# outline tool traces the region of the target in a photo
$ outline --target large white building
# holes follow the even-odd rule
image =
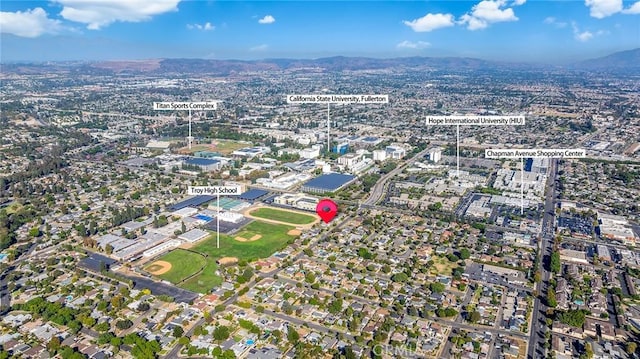
[[[393,146],[387,146],[385,150],[388,157],[394,159],[402,159],[406,154],[406,150],[402,147],[395,145],[391,145]]]
[[[428,154],[429,156],[429,160],[430,160],[435,163],[438,163],[442,158],[442,149],[440,148],[434,148],[430,150],[429,150]]]
[[[602,213],[598,213],[598,220],[600,224],[600,228],[601,236],[609,239],[622,241],[626,244],[635,245],[636,239],[635,235],[627,219],[621,216],[606,214]]]
[[[296,194],[283,194],[275,198],[274,199],[274,203],[281,205],[288,206],[305,210],[311,211],[315,211],[317,205],[320,199],[300,193]]]
[[[221,212],[219,216],[220,221],[230,222],[233,223],[237,223],[241,222],[244,218],[245,217],[241,214],[233,212]]]
[[[145,257],[152,257],[165,252],[165,251],[178,247],[182,243],[181,241],[176,239],[171,240],[163,243],[144,251],[142,255]]]
[[[299,151],[300,157],[304,159],[314,159],[319,157],[320,156],[320,152],[319,148],[315,148],[311,147],[310,148],[306,148]]]
[[[373,153],[373,160],[376,161],[385,161],[387,157],[387,152],[384,150],[375,150],[371,153]]]
[[[352,168],[358,163],[362,160],[362,156],[358,155],[354,153],[349,153],[338,158],[338,164],[350,169]]]

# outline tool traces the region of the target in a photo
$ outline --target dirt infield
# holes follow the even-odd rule
[[[146,270],[153,275],[161,275],[167,273],[172,268],[172,264],[168,262],[164,261],[155,261],[149,266],[148,266]]]
[[[248,239],[240,236],[233,237],[236,241],[245,242],[249,242],[258,240],[263,237],[261,236],[263,235],[257,234]]]
[[[217,262],[218,264],[223,266],[236,264],[238,262],[238,258],[234,257],[223,257],[217,260]]]
[[[288,235],[297,236],[301,235],[301,231],[297,229],[293,229],[287,232]]]

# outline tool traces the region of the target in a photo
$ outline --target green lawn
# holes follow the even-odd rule
[[[224,154],[228,154],[239,149],[252,146],[250,143],[242,142],[238,142],[230,140],[217,140],[216,138],[215,143],[216,141],[215,151]]]
[[[180,249],[175,249],[158,259],[172,264],[172,268],[167,272],[159,276],[159,277],[172,283],[178,283],[185,278],[195,273],[207,263],[207,259],[203,256],[199,254]]]
[[[218,270],[218,265],[213,260],[209,260],[203,272],[197,276],[188,280],[180,285],[182,288],[196,292],[203,293],[209,293],[213,287],[219,286],[222,282],[222,278],[218,276],[214,273]]]
[[[310,215],[299,213],[295,213],[287,211],[270,208],[260,208],[251,212],[250,214],[256,217],[268,219],[285,222],[293,224],[308,224],[313,223],[316,219],[315,217]]]
[[[260,258],[265,258],[286,247],[288,241],[297,237],[286,234],[290,230],[295,227],[279,224],[274,224],[257,221],[254,221],[232,237],[224,234],[220,234],[220,248],[216,248],[216,234],[212,232],[212,236],[196,245],[192,250],[207,254],[212,258],[217,259],[223,257],[236,257],[240,260],[252,260]],[[246,238],[250,238],[255,234],[259,234],[263,237],[258,240],[249,242],[241,242],[234,239],[233,237],[238,236]]]

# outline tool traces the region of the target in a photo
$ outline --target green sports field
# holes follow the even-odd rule
[[[199,270],[207,264],[207,260],[203,255],[191,252],[181,249],[174,249],[157,260],[169,262],[172,266],[168,272],[157,276],[172,283],[176,284]]]
[[[286,247],[288,241],[296,237],[286,233],[295,227],[279,224],[274,224],[257,221],[254,221],[237,233],[231,236],[220,234],[220,248],[218,249],[216,245],[216,234],[212,231],[212,236],[196,245],[192,250],[208,255],[212,258],[217,259],[223,257],[236,257],[240,260],[245,260],[249,261],[261,258],[265,258]],[[233,238],[237,236],[245,238],[250,238],[257,234],[263,236],[256,241],[244,242],[238,241]]]
[[[294,212],[276,209],[274,208],[258,208],[258,209],[251,211],[250,214],[255,217],[273,220],[283,222],[300,225],[309,224],[313,223],[316,219],[314,216],[301,213]]]
[[[268,257],[287,246],[287,242],[294,239],[298,236],[286,234],[295,227],[279,224],[274,224],[257,221],[253,221],[237,233],[231,236],[223,234],[220,235],[220,249],[216,245],[216,233],[211,231],[211,236],[197,244],[188,251],[181,249],[175,249],[158,259],[172,264],[172,268],[166,273],[158,276],[188,290],[203,293],[208,293],[223,281],[216,273],[218,266],[216,261],[223,257],[235,257],[241,260],[249,261]],[[260,239],[254,241],[242,242],[233,238],[237,237],[251,238],[255,235],[261,235]],[[204,265],[204,270],[198,275],[183,282],[181,281],[200,270]]]

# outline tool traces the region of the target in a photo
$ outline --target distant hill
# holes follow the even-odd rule
[[[145,73],[150,74],[197,74],[217,76],[224,76],[242,73],[268,71],[324,71],[328,72],[405,69],[420,71],[466,71],[489,70],[539,70],[557,68],[557,66],[484,60],[475,58],[451,57],[424,57],[380,58],[334,56],[315,59],[280,59],[246,60],[188,59],[162,59],[82,62],[22,64],[3,64],[3,71],[23,74],[46,73],[66,73],[96,75]],[[564,67],[569,70],[640,71],[640,49],[614,53],[605,57],[583,61]]]
[[[570,67],[582,70],[622,70],[626,71],[631,70],[636,71],[640,70],[640,48],[624,51],[614,53],[603,57],[581,61]]]

